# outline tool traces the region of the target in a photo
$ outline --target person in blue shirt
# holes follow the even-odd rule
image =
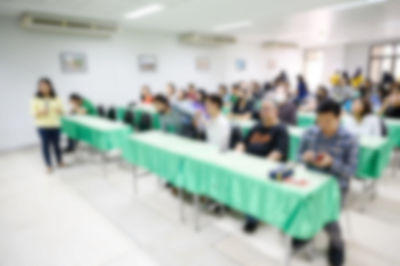
[[[294,98],[294,102],[298,105],[300,104],[306,99],[309,94],[308,87],[302,75],[298,75],[297,80],[298,80],[297,87],[297,94],[295,100]]]
[[[356,138],[352,135],[340,125],[340,119],[341,111],[340,104],[330,99],[328,99],[320,104],[317,109],[317,125],[308,129],[304,134],[300,146],[298,156],[298,160],[303,163],[309,168],[326,173],[335,178],[339,185],[341,193],[342,202],[348,191],[350,179],[356,172],[358,160],[358,144]],[[326,224],[325,229],[329,236],[328,259],[331,266],[340,266],[344,264],[345,254],[345,250],[344,243],[339,223],[337,221]],[[293,244],[295,248],[301,246],[304,242],[294,239]]]

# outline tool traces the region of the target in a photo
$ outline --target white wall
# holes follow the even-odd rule
[[[190,82],[194,82],[200,87],[213,91],[220,82],[235,82],[239,80],[258,80],[263,82],[270,78],[286,66],[289,66],[289,75],[294,76],[301,69],[301,57],[298,51],[287,52],[264,50],[257,45],[246,44],[238,44],[231,47],[196,47],[179,44],[175,36],[163,34],[123,31],[110,38],[102,38],[27,31],[20,28],[15,17],[0,16],[0,77],[1,83],[0,96],[3,101],[0,105],[0,151],[37,143],[38,139],[29,110],[29,102],[35,91],[38,78],[45,75],[52,79],[59,94],[65,101],[71,92],[78,92],[92,99],[97,103],[112,104],[124,104],[138,97],[140,86],[148,83],[154,91],[163,91],[166,83],[173,80],[180,88]],[[59,54],[65,51],[73,51],[86,53],[88,60],[88,72],[83,74],[66,74],[61,72],[59,61]],[[158,58],[158,70],[154,73],[142,73],[137,70],[137,55],[142,54],[155,54]],[[207,72],[198,72],[195,68],[195,59],[198,55],[210,57],[211,69]],[[238,71],[234,64],[237,57],[247,60],[247,67],[245,71]],[[273,69],[266,67],[269,61],[275,62]]]

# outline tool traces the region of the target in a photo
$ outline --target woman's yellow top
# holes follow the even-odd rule
[[[61,117],[63,113],[63,106],[61,101],[58,97],[52,98],[43,98],[35,97],[31,102],[31,113],[35,119],[35,123],[38,127],[43,128],[56,128],[60,127],[60,123]]]

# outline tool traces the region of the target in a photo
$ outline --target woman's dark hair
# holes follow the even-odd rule
[[[372,113],[372,107],[371,103],[368,99],[364,98],[360,98],[357,100],[360,100],[363,106],[362,112],[361,113],[361,117],[363,117],[363,118],[367,115]]]
[[[37,88],[36,97],[41,98],[45,97],[44,96],[40,91],[40,83],[45,83],[50,89],[50,97],[52,98],[56,97],[56,93],[54,88],[53,85],[52,81],[48,78],[46,77],[44,77],[39,79]]]

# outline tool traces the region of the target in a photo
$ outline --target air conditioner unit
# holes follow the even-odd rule
[[[185,44],[196,45],[202,45],[213,46],[226,45],[233,44],[237,41],[236,40],[233,36],[222,35],[208,34],[196,33],[193,32],[189,33],[184,33],[179,36],[179,41]]]
[[[118,31],[118,27],[116,23],[112,22],[99,21],[87,19],[62,16],[57,15],[53,14],[49,14],[35,13],[28,12],[23,14],[20,19],[20,23],[23,28],[30,30],[37,30],[54,32],[61,33],[67,33],[87,35],[107,37]]]
[[[263,42],[261,46],[264,48],[271,49],[295,49],[299,47],[298,44],[297,44],[293,42],[275,41],[265,41],[267,42]]]

